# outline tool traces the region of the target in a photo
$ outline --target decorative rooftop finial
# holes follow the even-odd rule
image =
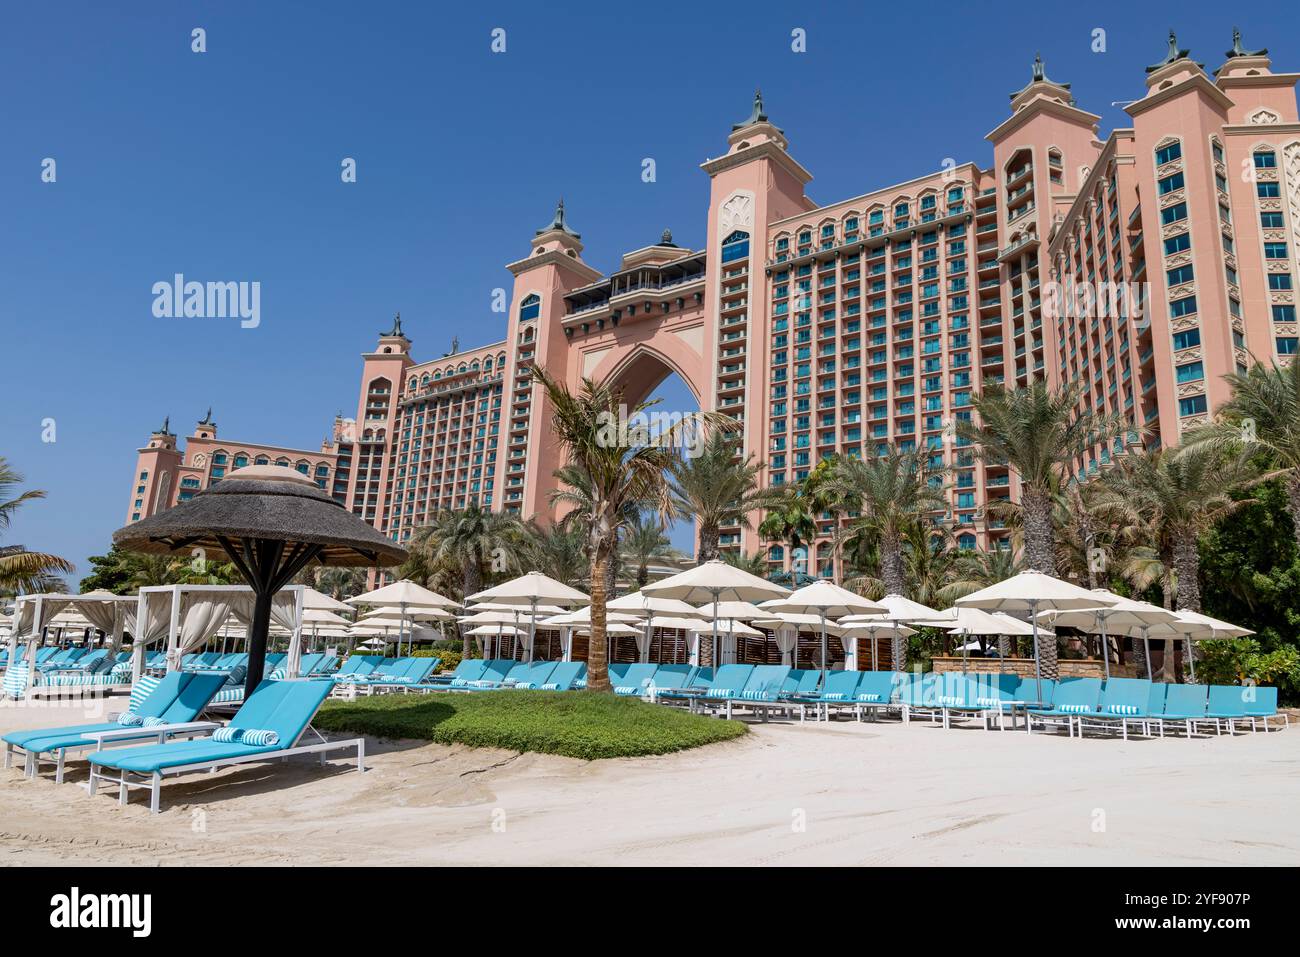
[[[757,123],[768,122],[768,117],[764,110],[761,89],[756,88],[754,98],[752,110],[750,117],[744,121],[733,125],[733,131],[738,130],[753,125]]]
[[[382,334],[386,337],[404,337],[401,325],[400,312],[397,312],[395,315],[393,328],[389,332]]]
[[[1064,90],[1070,90],[1070,83],[1060,83],[1051,79],[1046,75],[1044,62],[1041,56],[1041,52],[1036,52],[1035,58],[1031,66],[1031,80],[1028,85],[1010,96],[1013,101],[1036,83],[1046,83]],[[1075,104],[1073,98],[1069,96],[1068,101],[1071,105]]]
[[[1147,73],[1154,72],[1171,63],[1189,56],[1189,50],[1185,49],[1179,49],[1177,38],[1174,30],[1171,28],[1169,32],[1168,41],[1168,50],[1165,59],[1146,68]]]
[[[209,406],[204,418],[200,421],[199,425],[216,425],[212,420],[212,407]]]
[[[565,233],[576,238],[581,237],[567,225],[565,215],[564,197],[560,196],[552,222],[543,228],[536,231],[536,235],[541,235],[547,232],[557,230]]]
[[[169,427],[169,416],[166,416],[162,425],[157,434],[167,435],[171,435]]]
[[[1268,52],[1267,48],[1255,51],[1246,50],[1242,46],[1241,32],[1238,28],[1234,27],[1233,32],[1233,45],[1231,50],[1226,53],[1226,57],[1229,59],[1240,57],[1266,56]]]
[[[662,231],[661,238],[659,245],[664,246],[673,246],[677,245],[673,241],[671,230],[666,228]]]

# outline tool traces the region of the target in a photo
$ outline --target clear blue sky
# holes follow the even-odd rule
[[[604,271],[670,226],[681,245],[703,244],[708,183],[697,164],[723,151],[730,124],[746,116],[756,84],[796,156],[815,174],[809,194],[825,203],[937,169],[946,157],[988,165],[991,155],[982,137],[1006,115],[1007,95],[1027,82],[1034,52],[1041,49],[1051,78],[1070,82],[1082,106],[1103,115],[1103,133],[1126,119],[1110,102],[1140,97],[1144,65],[1162,59],[1168,27],[1211,69],[1220,63],[1236,21],[1250,46],[1269,46],[1277,70],[1300,69],[1300,15],[1285,6],[1271,22],[1260,11],[1189,2],[1159,14],[1134,3],[1021,4],[1012,24],[1000,4],[848,5],[657,3],[473,4],[246,0],[36,4],[11,2],[0,7],[0,89],[5,90],[0,163],[0,327],[5,342],[0,452],[50,497],[23,510],[4,540],[62,554],[78,564],[77,580],[124,519],[136,449],[168,413],[182,436],[211,404],[223,434],[271,443],[315,447],[338,410],[355,413],[361,353],[400,309],[418,358],[442,353],[454,335],[468,346],[504,335],[504,316],[489,310],[493,288],[510,286],[503,264],[519,257],[562,193],[590,261]],[[150,286],[178,272],[195,279],[261,281],[261,327],[245,331],[234,320],[155,319]],[[670,382],[663,390],[669,407],[684,407],[685,387]],[[339,181],[343,157],[358,161],[358,183]],[[490,30],[505,28],[507,53],[490,53]],[[207,53],[190,52],[193,27],[207,29]],[[644,157],[657,161],[657,183],[640,181]],[[807,30],[807,53],[790,51],[794,28]],[[40,182],[45,157],[57,161],[57,183]],[[1092,30],[1106,29],[1106,53],[1092,53]],[[41,441],[45,418],[56,420],[57,442]]]

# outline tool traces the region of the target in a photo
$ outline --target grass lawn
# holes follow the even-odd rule
[[[462,694],[393,694],[363,698],[353,702],[327,701],[314,722],[319,729],[391,738],[420,739],[443,743],[557,754],[582,759],[595,759],[663,754],[735,738],[748,732],[744,723],[700,716],[630,698],[584,692],[496,691]]]

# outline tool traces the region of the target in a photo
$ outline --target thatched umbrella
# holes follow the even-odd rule
[[[190,552],[211,560],[224,557],[233,563],[256,595],[249,635],[246,701],[262,679],[273,596],[314,560],[322,565],[379,566],[394,564],[406,559],[406,551],[371,525],[361,520],[300,473],[280,466],[251,466],[233,471],[218,484],[169,509],[116,531],[112,542],[128,550],[157,554]]]

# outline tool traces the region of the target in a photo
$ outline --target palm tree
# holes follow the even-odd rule
[[[1300,361],[1293,361],[1288,367],[1281,367],[1275,362],[1268,366],[1256,362],[1245,374],[1236,373],[1224,377],[1233,389],[1232,398],[1218,410],[1216,422],[1187,434],[1183,444],[1206,442],[1222,447],[1243,447],[1248,451],[1264,451],[1279,475],[1285,476],[1289,514],[1292,520],[1297,551],[1300,555]]]
[[[821,510],[812,490],[805,481],[770,487],[765,491],[762,501],[765,514],[758,526],[759,533],[766,541],[782,541],[787,547],[794,568],[794,557],[800,548],[808,548],[808,565],[803,569],[805,573],[811,573],[813,558],[810,548],[818,533],[817,516]]]
[[[583,530],[576,524],[555,523],[543,524],[530,520],[525,526],[525,534],[520,543],[521,567],[539,571],[572,587],[585,587],[590,570],[590,560],[587,551],[587,538]]]
[[[908,531],[916,525],[926,523],[932,511],[946,507],[940,474],[930,469],[928,453],[919,450],[901,451],[891,444],[884,455],[867,458],[851,457],[838,460],[824,485],[826,495],[846,510],[862,513],[837,538],[865,535],[877,543],[881,577],[887,593],[905,595],[904,545]]]
[[[1216,523],[1252,501],[1234,497],[1236,491],[1260,480],[1260,476],[1243,453],[1226,456],[1211,443],[1199,443],[1179,448],[1158,450],[1124,457],[1102,478],[1101,505],[1147,535],[1150,552],[1137,552],[1129,559],[1134,569],[1144,564],[1148,578],[1158,573],[1162,579],[1166,608],[1176,599],[1177,609],[1200,612],[1199,538]],[[1173,681],[1173,640],[1166,642],[1164,680]]]
[[[580,496],[573,496],[570,489],[556,489],[551,500],[586,510],[580,519],[588,535],[591,564],[591,628],[588,657],[588,690],[609,691],[606,651],[606,605],[608,594],[609,563],[616,550],[619,532],[628,523],[630,506],[656,514],[666,525],[674,511],[667,474],[677,455],[673,445],[682,438],[683,425],[668,428],[654,440],[643,444],[625,444],[632,437],[620,434],[617,423],[641,418],[654,403],[641,402],[629,410],[621,393],[585,378],[576,394],[535,365],[531,370],[534,380],[541,385],[551,407],[551,431],[565,454],[569,469],[576,470],[584,487]],[[726,420],[717,413],[704,413],[689,419],[687,428]]]
[[[358,567],[328,566],[316,570],[314,588],[338,601],[361,593],[365,590],[367,578],[366,570]]]
[[[747,556],[737,550],[728,550],[720,552],[720,559],[727,564],[759,577],[767,577],[767,562],[763,550],[759,549]]]
[[[663,523],[656,519],[639,514],[625,527],[620,548],[622,562],[636,569],[636,580],[638,591],[650,581],[650,564],[675,561],[681,557],[680,553],[671,546],[671,541],[665,533]]]
[[[973,401],[981,423],[957,421],[957,436],[977,445],[976,454],[986,462],[1009,465],[1019,476],[1025,563],[1028,568],[1050,574],[1055,566],[1052,494],[1075,460],[1127,433],[1135,439],[1138,430],[1121,414],[1077,410],[1085,387],[1079,382],[1054,393],[1043,379],[1033,379],[1027,387],[1008,390],[1000,386],[990,386]]]
[[[703,562],[718,558],[721,527],[734,524],[750,529],[750,514],[761,506],[766,493],[759,488],[758,479],[765,466],[752,460],[752,455],[739,460],[736,442],[720,430],[711,435],[699,455],[677,459],[671,470],[673,507],[679,519],[695,522],[697,534],[696,561]]]
[[[520,532],[519,521],[502,513],[487,511],[474,502],[466,509],[440,511],[434,515],[430,524],[417,530],[413,536],[410,551],[424,553],[430,562],[447,564],[462,569],[462,598],[481,591],[485,566],[494,567],[505,564],[514,553]],[[462,655],[467,658],[472,654],[469,635],[462,634]]]
[[[0,550],[0,588],[10,591],[38,592],[51,589],[54,575],[73,572],[75,566],[63,558],[50,554],[30,551],[21,546],[2,546]],[[4,457],[0,456],[0,530],[8,530],[14,515],[21,506],[35,500],[45,498],[45,490],[31,489],[19,492],[18,487],[23,481],[22,475],[12,468]]]

